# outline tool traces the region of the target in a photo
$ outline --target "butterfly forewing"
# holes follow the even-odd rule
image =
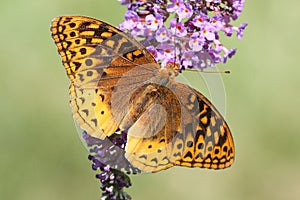
[[[190,116],[191,121],[186,123],[184,131],[184,136],[183,147],[184,151],[181,158],[174,163],[177,165],[192,167],[197,167],[217,169],[222,169],[230,166],[234,160],[234,145],[230,130],[225,120],[217,110],[210,102],[210,101],[199,92],[186,85],[176,82],[177,88],[185,88],[185,95],[182,95],[181,102],[182,106]]]
[[[70,87],[71,103],[73,110],[74,117],[82,128],[92,135],[101,138],[111,135],[118,129],[118,125],[123,117],[116,113],[117,117],[113,117],[111,106],[112,91],[118,89],[118,91],[128,92],[117,87],[126,87],[127,83],[131,87],[138,87],[139,84],[155,75],[158,68],[158,65],[147,65],[146,69],[140,66],[141,64],[156,63],[151,54],[147,53],[143,46],[116,28],[98,20],[86,17],[76,16],[64,16],[55,18],[52,22],[51,31],[66,70],[68,75],[72,82]],[[121,77],[126,80],[126,84],[117,84]],[[118,112],[122,114],[126,111],[119,110]],[[135,67],[139,67],[139,70],[134,70]],[[132,69],[134,71],[129,73]]]

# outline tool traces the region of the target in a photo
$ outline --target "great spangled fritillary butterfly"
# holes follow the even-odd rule
[[[187,85],[175,81],[175,77],[178,73],[175,67],[168,66],[161,68],[152,55],[136,40],[114,27],[102,21],[82,16],[64,16],[53,19],[51,28],[52,36],[56,44],[68,76],[71,81],[70,89],[71,103],[74,117],[80,126],[90,135],[103,140],[120,130],[128,132],[125,153],[126,158],[133,166],[143,171],[155,172],[174,166],[196,167],[218,169],[229,167],[234,162],[234,147],[232,135],[226,122],[210,101],[199,92]]]

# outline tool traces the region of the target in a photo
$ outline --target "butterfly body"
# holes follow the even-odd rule
[[[60,54],[68,76],[71,81],[70,89],[71,103],[74,117],[82,129],[92,136],[102,139],[109,137],[117,131],[127,131],[127,141],[125,149],[125,156],[130,163],[142,171],[156,172],[176,165],[180,166],[219,169],[229,167],[234,161],[234,148],[232,136],[228,126],[224,119],[213,105],[199,92],[187,85],[174,81],[178,73],[176,66],[168,65],[162,69],[153,57],[140,43],[113,26],[95,19],[79,16],[62,16],[54,19],[51,27],[52,35]]]

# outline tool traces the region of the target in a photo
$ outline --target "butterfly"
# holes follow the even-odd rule
[[[234,144],[230,130],[225,120],[209,100],[198,91],[188,85],[176,81],[175,77],[179,74],[175,66],[161,67],[143,45],[133,38],[115,27],[97,19],[81,16],[62,16],[53,19],[51,27],[52,36],[54,40],[68,76],[71,81],[70,90],[71,99],[70,103],[73,110],[73,115],[80,127],[93,137],[103,140],[118,131],[127,131],[127,142],[125,148],[125,157],[133,166],[144,172],[156,172],[174,166],[179,166],[221,169],[231,166],[234,160]]]

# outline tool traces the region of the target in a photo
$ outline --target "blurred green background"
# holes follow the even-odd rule
[[[300,94],[299,40],[300,28],[299,1],[295,0],[287,2],[267,0],[263,1],[247,1],[244,11],[236,24],[243,22],[250,23],[241,42],[232,37],[227,47],[238,47],[237,55],[221,69],[230,69],[232,74],[223,76],[227,97],[227,111],[226,118],[232,130],[236,147],[236,161],[231,168],[219,171],[200,169],[192,169],[176,167],[159,173],[132,176],[133,187],[127,190],[135,200],[165,199],[246,200],[258,199],[269,200],[298,200],[300,195],[300,134],[299,122],[300,110],[299,106]],[[87,157],[88,153],[79,139],[71,114],[68,92],[69,81],[49,32],[51,19],[59,15],[73,14],[91,16],[118,25],[123,19],[124,7],[120,6],[116,0],[88,0],[84,1],[72,0],[60,1],[56,0],[48,1],[18,0],[14,1],[2,0],[0,8],[1,29],[0,34],[0,65],[1,69],[0,76],[0,125],[1,129],[0,144],[1,161],[0,168],[0,200],[37,200],[70,199],[74,200],[91,199],[100,199],[99,182],[94,178],[95,172],[91,170],[91,164]]]

